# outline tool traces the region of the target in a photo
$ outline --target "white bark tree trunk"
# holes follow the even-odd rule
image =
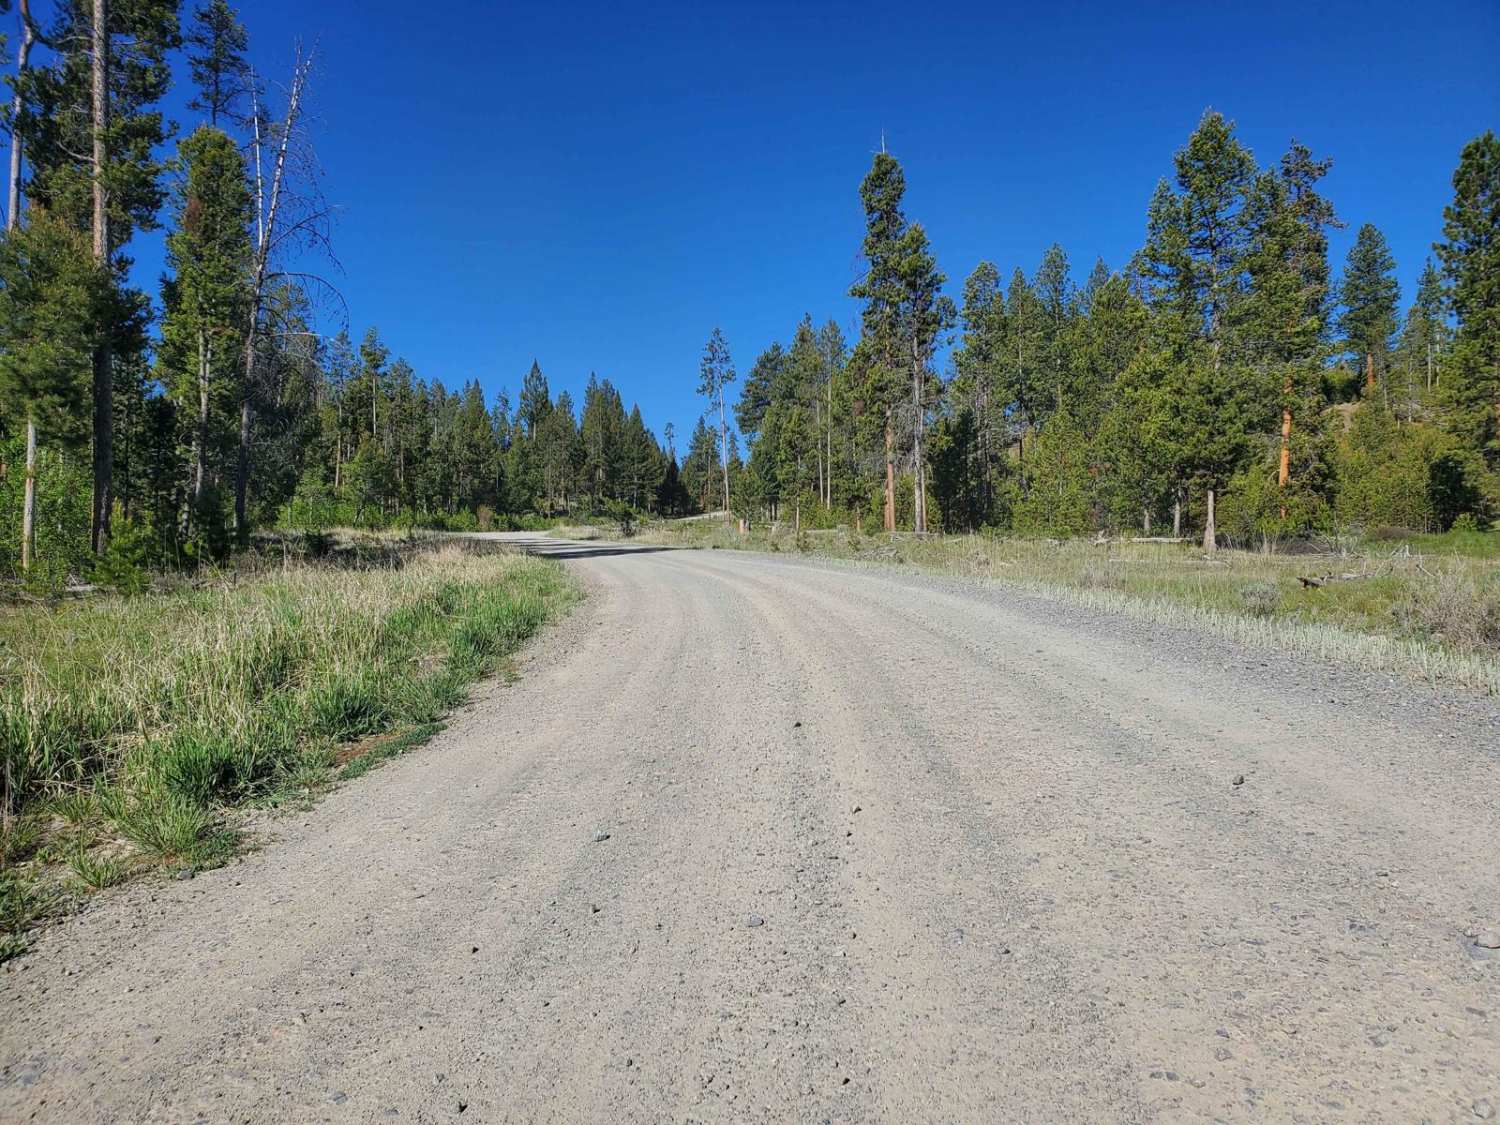
[[[92,132],[91,175],[93,257],[97,265],[107,269],[111,250],[104,174],[107,157],[105,136],[108,124],[109,37],[106,0],[93,0],[91,35],[91,128]],[[113,437],[113,397],[111,349],[107,339],[96,342],[93,353],[93,492],[91,522],[91,545],[96,554],[102,554],[107,549],[112,501]]]
[[[277,215],[281,200],[290,138],[296,126],[311,59],[299,58],[294,68],[285,116],[281,129],[271,176],[269,202],[261,207],[261,138],[257,113],[253,141],[257,174],[257,241],[253,262],[253,275],[243,356],[240,401],[240,422],[235,479],[235,530],[242,543],[248,536],[247,501],[251,427],[251,395],[253,390],[260,315],[263,305],[269,257],[275,237]],[[372,412],[375,395],[372,385]]]
[[[19,223],[20,201],[20,184],[22,167],[23,145],[20,129],[20,121],[23,109],[21,82],[28,68],[30,51],[35,39],[35,33],[31,17],[29,0],[20,0],[19,9],[22,26],[22,37],[17,56],[17,88],[12,100],[11,139],[6,230],[14,230]]]
[[[36,480],[36,430],[34,417],[29,414],[26,423],[26,439],[22,519],[21,566],[22,571],[29,571],[33,560],[35,536],[35,502]]]
[[[723,474],[724,509],[727,517],[731,509],[727,433],[727,418],[725,409],[723,383],[721,379],[718,389],[718,393],[721,418],[721,455]]]

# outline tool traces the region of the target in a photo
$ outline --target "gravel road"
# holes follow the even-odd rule
[[[1500,923],[1500,707],[1315,665],[986,585],[768,556],[696,551],[640,551],[549,541],[591,596],[528,650],[515,681],[486,686],[432,743],[340,789],[307,813],[263,822],[264,847],[220,871],[108,893],[0,971],[0,1121],[784,1121],[1475,1121],[1500,1110],[1500,957],[1465,935]]]

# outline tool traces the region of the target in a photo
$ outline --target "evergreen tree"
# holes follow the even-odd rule
[[[541,422],[551,410],[551,399],[547,381],[538,363],[534,360],[523,382],[518,407],[518,421],[528,436],[535,437]]]
[[[1176,463],[1178,476],[1197,482],[1205,493],[1204,547],[1215,548],[1214,498],[1253,451],[1257,387],[1233,370],[1236,318],[1243,293],[1249,256],[1252,212],[1247,205],[1255,179],[1254,161],[1234,136],[1233,126],[1221,115],[1209,109],[1175,160],[1176,199],[1156,196],[1148,225],[1148,245],[1143,253],[1163,319],[1161,325],[1177,361],[1167,375],[1180,407]]]
[[[1445,317],[1441,276],[1429,257],[1419,278],[1416,296],[1406,315],[1397,344],[1394,365],[1401,378],[1401,403],[1408,422],[1413,421],[1418,407],[1432,396],[1438,385],[1438,374],[1451,342],[1452,333]]]
[[[1388,364],[1391,341],[1397,326],[1398,286],[1394,275],[1396,264],[1384,237],[1376,227],[1368,223],[1361,226],[1348,256],[1340,289],[1342,309],[1338,322],[1346,350],[1354,356],[1364,372],[1366,393],[1372,393],[1381,384]]]
[[[729,454],[729,432],[725,407],[725,388],[736,379],[736,375],[727,343],[720,329],[715,327],[707,343],[700,365],[700,377],[698,392],[708,398],[711,406],[716,402],[719,411],[723,476],[723,500],[726,513],[731,509]]]
[[[243,160],[235,143],[220,130],[203,125],[179,145],[179,160],[184,168],[174,207],[174,228],[166,239],[167,264],[172,273],[162,287],[165,310],[159,359],[162,381],[190,424],[192,522],[201,516],[218,457],[228,440],[228,411],[237,399],[233,392],[248,303],[250,201]]]
[[[208,115],[208,125],[218,127],[221,121],[232,124],[243,121],[240,106],[250,78],[249,66],[244,56],[248,45],[248,37],[233,8],[224,0],[210,0],[194,9],[192,25],[183,37],[187,48],[191,77],[198,91],[187,107]]]
[[[901,206],[905,190],[904,174],[896,160],[884,151],[876,155],[860,189],[866,217],[866,235],[861,249],[868,268],[863,278],[850,288],[850,295],[864,300],[863,327],[867,339],[866,393],[883,412],[886,462],[885,519],[887,530],[895,529],[894,463],[895,451],[894,417],[904,390],[911,404],[914,475],[915,479],[914,524],[917,531],[926,531],[925,453],[924,444],[931,357],[942,333],[952,325],[957,313],[951,300],[940,292],[946,279],[938,268],[922,224],[908,222]]]
[[[121,289],[127,264],[117,254],[137,230],[153,230],[163,195],[160,160],[154,155],[169,135],[166,121],[154,107],[166,91],[170,78],[167,53],[179,44],[176,0],[112,0],[107,5],[81,0],[64,0],[43,39],[57,49],[51,66],[30,68],[21,81],[21,94],[30,111],[21,117],[32,173],[26,196],[78,231],[90,233],[95,262],[109,269]],[[109,304],[121,317],[97,327],[93,357],[93,491],[91,545],[101,554],[107,545],[112,504],[114,384],[111,368],[113,351],[128,343],[136,328],[132,311],[145,299],[131,296]],[[107,25],[94,27],[95,12],[106,12]]]
[[[25,478],[18,555],[22,571],[32,567],[36,523],[37,453],[39,441],[75,450],[86,440],[85,413],[95,335],[114,297],[110,278],[92,262],[86,236],[33,205],[27,225],[14,227],[0,236],[0,390],[0,429],[25,430]]]
[[[1445,375],[1444,395],[1450,411],[1450,425],[1470,449],[1481,453],[1490,469],[1500,468],[1500,140],[1491,130],[1465,145],[1453,177],[1454,199],[1444,210],[1443,240],[1435,245],[1448,286],[1448,303],[1457,320],[1457,329]]]

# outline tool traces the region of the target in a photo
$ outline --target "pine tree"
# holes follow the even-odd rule
[[[1068,359],[1070,346],[1069,334],[1074,314],[1074,288],[1070,276],[1068,259],[1061,246],[1053,243],[1044,254],[1032,284],[1039,305],[1041,330],[1040,351],[1040,397],[1048,414],[1062,410],[1068,397],[1070,376]]]
[[[1374,225],[1368,223],[1361,226],[1348,256],[1339,294],[1343,308],[1338,322],[1346,350],[1357,358],[1364,371],[1366,393],[1372,393],[1379,386],[1388,365],[1391,343],[1397,324],[1398,285],[1394,275],[1396,264],[1383,235]]]
[[[26,435],[26,461],[19,559],[22,570],[29,570],[33,562],[38,433],[49,443],[75,450],[85,439],[83,404],[87,401],[95,333],[109,315],[114,296],[110,278],[92,262],[87,237],[35,205],[26,224],[0,234],[0,337],[6,344],[0,351],[0,425],[24,427]]]
[[[1043,367],[1044,314],[1038,296],[1018,266],[1013,273],[1005,297],[1006,340],[1001,363],[1006,416],[1011,419],[1016,439],[1018,484],[1023,495],[1030,489],[1027,470],[1027,442],[1037,427],[1045,399],[1041,372]]]
[[[753,444],[764,426],[767,413],[775,400],[783,393],[787,358],[785,350],[779,341],[773,341],[756,359],[742,385],[739,397],[734,407],[734,414],[739,431]]]
[[[160,183],[162,165],[155,155],[169,134],[164,117],[153,107],[166,92],[170,78],[167,54],[179,44],[176,0],[64,0],[44,38],[58,48],[52,65],[28,70],[22,87],[29,111],[23,118],[32,174],[26,196],[77,230],[90,233],[95,263],[109,270],[123,288],[124,265],[117,254],[137,230],[153,230],[164,193]],[[108,543],[112,502],[114,387],[111,366],[114,345],[134,331],[128,319],[97,326],[93,359],[93,489],[91,545],[100,554]],[[108,306],[127,314],[139,301],[127,297]]]
[[[1214,498],[1252,451],[1256,388],[1232,372],[1235,320],[1245,287],[1251,233],[1249,201],[1254,182],[1254,160],[1235,138],[1232,123],[1209,109],[1175,160],[1176,195],[1158,188],[1148,221],[1148,243],[1143,253],[1149,293],[1154,297],[1174,362],[1168,373],[1174,395],[1180,400],[1177,471],[1202,485],[1205,495],[1204,548],[1215,549]]]
[[[244,56],[248,45],[246,30],[226,0],[210,0],[194,9],[193,24],[184,36],[192,79],[198,91],[187,107],[208,114],[208,125],[218,127],[221,121],[231,124],[241,123],[243,119],[239,108],[250,78],[249,66]]]
[[[908,222],[901,206],[905,190],[904,174],[895,158],[883,151],[876,155],[860,189],[866,217],[866,235],[861,249],[868,269],[849,294],[864,301],[863,332],[867,340],[866,394],[884,415],[886,464],[885,529],[895,530],[894,416],[905,384],[911,401],[914,475],[916,483],[914,518],[916,530],[925,532],[925,436],[930,359],[942,333],[952,326],[957,314],[953,304],[941,291],[946,278],[938,268],[922,224]]]
[[[731,510],[729,440],[725,402],[726,387],[735,380],[736,375],[727,343],[720,328],[715,327],[706,345],[700,365],[700,378],[698,392],[709,399],[711,406],[716,402],[720,416],[720,424],[724,509],[727,514]]]
[[[1416,296],[1406,315],[1396,348],[1394,367],[1402,376],[1403,404],[1408,423],[1413,420],[1419,405],[1431,396],[1438,386],[1438,374],[1451,342],[1452,331],[1446,320],[1441,276],[1429,257],[1419,278]]]
[[[1457,320],[1457,329],[1445,379],[1444,395],[1450,410],[1450,427],[1474,450],[1480,452],[1491,469],[1500,467],[1500,140],[1491,130],[1465,145],[1453,177],[1454,199],[1444,210],[1443,240],[1435,245],[1447,284],[1449,305]]]
[[[551,410],[552,404],[547,381],[537,361],[533,360],[531,367],[523,381],[518,406],[518,420],[528,437],[534,437],[542,421]]]
[[[201,517],[213,461],[227,441],[226,408],[231,404],[248,303],[250,252],[250,199],[243,160],[236,144],[220,130],[204,125],[184,140],[178,149],[183,172],[174,207],[174,228],[166,240],[167,265],[172,274],[164,283],[164,316],[160,357],[162,380],[187,417],[191,417],[192,479],[190,490],[191,523]]]
[[[896,160],[883,151],[876,155],[859,189],[866,217],[866,232],[861,251],[867,266],[864,276],[850,288],[850,295],[863,301],[860,358],[866,407],[879,413],[883,426],[884,460],[884,489],[883,522],[886,531],[895,531],[895,411],[900,400],[903,377],[902,303],[905,296],[900,275],[901,240],[908,226],[901,205],[905,190],[904,174]]]

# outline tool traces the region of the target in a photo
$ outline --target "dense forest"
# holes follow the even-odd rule
[[[565,392],[552,397],[540,366],[532,365],[513,411],[504,393],[488,404],[477,378],[451,390],[438,379],[424,380],[370,328],[356,344],[346,329],[324,336],[320,322],[348,323],[337,289],[317,267],[331,264],[329,214],[305,122],[313,60],[299,52],[289,73],[270,83],[248,67],[248,32],[226,0],[210,0],[183,17],[171,0],[68,0],[47,15],[22,0],[6,123],[12,139],[6,229],[0,243],[0,570],[41,585],[221,557],[265,526],[487,526],[525,513],[628,508],[673,513],[690,508],[668,432],[666,450],[607,380],[590,379],[580,411]],[[164,228],[167,271],[154,295],[131,286],[129,248],[135,233]],[[179,128],[159,108],[172,80],[192,83],[194,122]]]
[[[581,403],[550,389],[540,364],[491,402],[475,377],[453,389],[416,373],[372,328],[354,342],[343,301],[319,266],[332,263],[328,208],[305,121],[312,60],[303,53],[272,83],[248,66],[246,28],[224,0],[179,13],[173,0],[62,0],[46,13],[18,0],[7,122],[11,143],[5,232],[0,238],[0,571],[39,586],[222,557],[264,528],[515,526],[559,515],[678,515],[726,508],[744,520],[926,531],[988,530],[1063,536],[1122,530],[1254,544],[1354,527],[1427,529],[1486,523],[1500,511],[1500,144],[1489,132],[1464,147],[1417,291],[1403,305],[1390,249],[1377,227],[1363,223],[1340,273],[1330,264],[1328,232],[1346,222],[1319,187],[1332,162],[1298,143],[1262,168],[1218,112],[1206,112],[1150,198],[1141,250],[1116,269],[1096,261],[1079,284],[1064,249],[1053,245],[1030,274],[980,261],[953,297],[922,225],[904,214],[904,170],[888,152],[877,154],[859,190],[866,220],[857,327],[806,318],[760,353],[741,380],[723,332],[713,330],[698,375],[706,407],[680,458],[670,425],[659,439],[609,381],[591,377]],[[129,248],[135,234],[164,228],[167,270],[154,294],[132,286]],[[160,109],[171,82],[188,81],[195,120],[178,127]]]
[[[864,302],[857,340],[849,350],[837,326],[805,320],[758,355],[743,383],[734,417],[751,450],[731,502],[744,515],[767,513],[795,523],[852,517],[870,528],[963,531],[985,528],[1062,536],[1127,529],[1265,546],[1285,538],[1357,528],[1447,529],[1457,522],[1483,524],[1500,508],[1500,141],[1489,131],[1463,148],[1453,180],[1454,200],[1434,222],[1441,234],[1403,311],[1389,245],[1376,226],[1362,223],[1338,278],[1329,262],[1328,231],[1345,223],[1319,187],[1332,162],[1294,141],[1276,163],[1261,169],[1222,114],[1207,111],[1150,197],[1143,247],[1119,270],[1097,260],[1079,285],[1063,247],[1049,247],[1031,274],[980,261],[953,302],[923,227],[903,214],[904,172],[892,156],[878,153],[860,191],[866,215],[865,272],[850,293]],[[933,359],[951,339],[948,368],[940,374]]]

